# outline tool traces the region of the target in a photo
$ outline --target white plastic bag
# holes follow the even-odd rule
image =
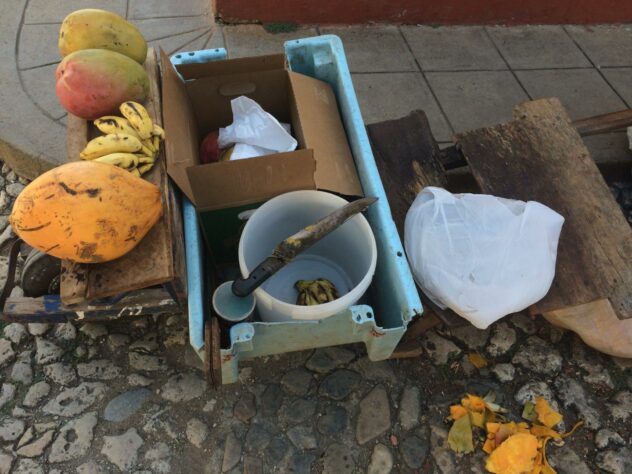
[[[503,316],[522,310],[543,298],[549,290],[554,276],[558,242],[564,218],[553,210],[537,202],[525,202],[494,197],[489,195],[463,194],[454,195],[442,188],[426,187],[416,198],[407,214],[405,224],[405,248],[416,282],[433,301],[443,308],[448,307],[482,330]]]
[[[218,142],[220,148],[224,149],[234,144],[236,145],[230,160],[261,156],[267,154],[292,151],[296,149],[297,141],[289,134],[289,125],[280,123],[277,119],[267,112],[255,101],[245,96],[241,96],[231,100],[231,107],[233,115],[233,123],[227,127],[219,129]]]

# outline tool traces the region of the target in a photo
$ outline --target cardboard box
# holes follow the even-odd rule
[[[327,83],[287,70],[284,54],[177,66],[177,70],[161,50],[162,73],[163,119],[167,134],[165,142],[168,173],[195,206],[200,216],[205,237],[217,261],[234,261],[240,226],[236,215],[282,193],[303,189],[320,189],[348,196],[362,196],[362,190],[332,89]],[[298,149],[293,152],[241,160],[199,165],[199,145],[206,134],[232,123],[231,99],[244,95],[254,100],[281,122],[291,123],[293,136],[298,140]]]

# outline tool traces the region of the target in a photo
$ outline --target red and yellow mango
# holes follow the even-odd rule
[[[79,117],[89,120],[93,120],[102,116],[117,112],[120,104],[126,101],[144,102],[149,90],[149,82],[147,74],[141,65],[129,57],[119,53],[103,49],[87,49],[74,52],[65,57],[56,69],[56,92],[59,100],[64,108],[69,112]]]

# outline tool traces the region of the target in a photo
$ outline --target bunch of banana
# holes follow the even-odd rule
[[[332,282],[323,278],[313,280],[298,280],[295,284],[295,288],[299,291],[296,304],[306,306],[317,305],[333,301],[338,298],[338,291]]]
[[[114,116],[104,116],[95,120],[94,125],[105,135],[92,139],[80,154],[81,159],[92,160],[117,166],[128,170],[137,176],[140,176],[152,168],[160,148],[160,143],[165,137],[165,132],[161,127],[153,123],[146,109],[139,103],[130,101],[122,103],[119,109],[124,117]]]

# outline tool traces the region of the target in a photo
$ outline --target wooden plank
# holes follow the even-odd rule
[[[117,260],[91,265],[75,265],[64,261],[61,290],[62,300],[67,304],[107,297],[172,281],[176,276],[176,265],[173,254],[183,255],[182,251],[175,250],[182,245],[181,217],[178,217],[178,226],[172,222],[173,216],[180,216],[180,210],[175,204],[172,190],[167,176],[164,149],[160,151],[155,167],[143,177],[160,188],[163,200],[163,215],[136,248]],[[157,58],[154,50],[150,49],[144,66],[150,80],[150,92],[148,98],[144,104],[151,118],[158,124],[162,124],[159,76]],[[78,153],[84,146],[91,132],[86,121],[69,117],[68,140],[69,159],[78,159]],[[179,282],[180,289],[185,286]]]
[[[632,126],[632,108],[619,111],[585,118],[573,121],[572,124],[577,130],[582,137],[615,132],[620,131],[625,131],[627,127]],[[467,167],[467,162],[456,145],[452,145],[441,150],[440,160],[443,166],[446,171],[456,169]],[[603,175],[610,172],[613,167],[616,170],[621,168],[621,163],[617,160],[610,159],[596,163]],[[627,169],[628,163],[626,159],[625,164]]]
[[[440,160],[441,152],[432,134],[428,120],[424,112],[419,109],[402,118],[369,125],[367,128],[377,166],[386,192],[392,215],[402,242],[404,238],[404,228],[406,213],[419,192],[426,186],[446,187],[447,183],[446,175]],[[452,327],[465,324],[465,320],[452,311],[436,308],[436,313],[444,323]],[[423,318],[419,318],[409,327],[408,331],[413,331],[415,326],[422,323]],[[420,290],[420,292],[425,307],[428,300]]]
[[[181,198],[172,181],[168,179],[169,194],[169,198],[171,209],[171,237],[173,257],[173,275],[172,279],[169,283],[177,300],[185,307],[187,303],[187,286],[186,259],[184,241],[184,227]]]
[[[604,114],[574,121],[573,125],[581,136],[587,136],[623,130],[632,125],[632,109],[626,109],[616,112]]]
[[[428,121],[424,111],[416,110],[407,116],[399,119],[372,124],[367,127],[377,165],[388,199],[393,219],[402,238],[404,234],[404,224],[406,213],[417,195],[424,187],[429,186],[445,187],[446,183],[445,172],[439,161],[440,151],[437,144],[432,135]]]
[[[435,312],[425,306],[423,316],[418,318],[410,324],[402,339],[403,342],[408,342],[419,337],[429,330],[440,324],[442,322]]]
[[[558,99],[543,99],[522,104],[514,108],[514,120],[510,123],[458,134],[456,139],[482,192],[508,198],[539,201],[560,213],[566,219],[559,242],[556,275],[548,295],[531,309],[534,313],[541,314],[575,307],[607,298],[620,319],[632,318],[632,231],[569,117]]]
[[[130,293],[116,303],[109,305],[98,305],[85,303],[71,306],[64,305],[59,295],[48,295],[38,298],[7,298],[2,317],[3,320],[26,323],[31,322],[62,322],[70,320],[76,320],[84,322],[93,321],[109,321],[116,319],[169,312],[178,312],[182,309],[163,288],[138,291]]]
[[[221,363],[221,342],[220,325],[217,316],[212,316],[205,321],[205,358],[204,362],[207,381],[216,389],[220,388],[222,384]]]
[[[402,359],[415,358],[420,357],[423,353],[423,349],[420,341],[415,339],[416,340],[405,341],[401,342],[395,349],[390,356],[389,359]]]

